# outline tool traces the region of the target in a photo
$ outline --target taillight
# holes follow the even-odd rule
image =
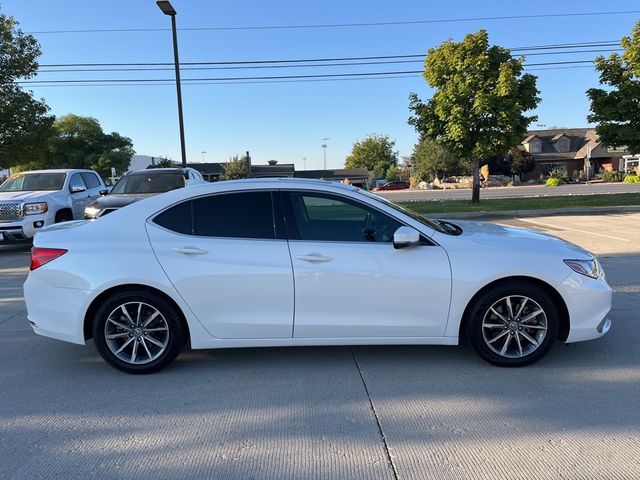
[[[64,249],[46,248],[33,247],[31,250],[31,259],[30,270],[34,270],[52,261],[66,253],[68,250]]]

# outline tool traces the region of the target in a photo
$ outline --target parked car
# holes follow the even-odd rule
[[[121,177],[118,181],[109,191],[105,190],[102,196],[87,205],[84,214],[84,219],[95,219],[105,215],[144,198],[187,186],[206,182],[200,173],[192,168],[157,168],[132,171]]]
[[[558,340],[569,343],[597,338],[609,331],[612,292],[596,257],[581,248],[546,234],[491,224],[431,220],[369,192],[343,184],[300,179],[253,179],[214,183],[179,189],[134,204],[94,222],[70,222],[50,227],[37,235],[24,291],[29,320],[35,333],[83,345],[92,337],[97,350],[111,366],[130,373],[148,373],[165,367],[178,355],[188,339],[192,349],[271,346],[401,344],[456,345],[466,337],[483,359],[500,366],[524,366],[542,358]]]
[[[399,181],[391,181],[393,182],[388,182],[373,188],[372,191],[376,192],[378,191],[397,190],[401,190],[410,188],[409,182]]]
[[[65,221],[83,218],[85,206],[95,198],[99,197],[100,193],[105,187],[102,179],[94,170],[58,169],[23,172],[10,176],[0,187],[0,242],[24,241],[32,239],[37,231],[46,226]]]

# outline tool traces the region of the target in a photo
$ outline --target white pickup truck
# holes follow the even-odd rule
[[[0,243],[30,240],[40,228],[59,222],[84,218],[85,206],[99,196],[106,188],[101,178],[95,171],[75,169],[53,169],[18,173],[8,178],[0,187]]]

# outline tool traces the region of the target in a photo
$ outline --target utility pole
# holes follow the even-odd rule
[[[176,19],[176,12],[168,0],[157,0],[156,3],[162,12],[166,15],[171,17],[172,34],[174,58],[175,75],[176,81],[176,88],[178,108],[178,114],[180,138],[181,150],[182,167],[186,168],[187,164],[186,159],[186,151],[184,133],[184,128],[182,102],[181,86],[179,60],[178,51]]]
[[[324,143],[321,144],[321,148],[323,148],[323,156],[324,162],[323,160],[324,170],[328,169],[327,168],[326,163],[326,159],[327,141],[331,139],[329,138],[324,138],[320,140]]]

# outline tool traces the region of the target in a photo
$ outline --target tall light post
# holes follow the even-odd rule
[[[179,124],[182,164],[183,168],[186,168],[187,164],[186,159],[186,151],[184,133],[182,102],[179,62],[177,39],[176,19],[175,18],[177,13],[168,0],[158,0],[156,3],[162,12],[166,15],[171,17],[173,44],[176,84],[178,109]]]
[[[324,143],[322,143],[321,146],[323,149],[323,155],[324,161],[323,166],[324,164],[324,170],[326,170],[326,157],[327,141],[331,138],[324,138],[320,140]]]
[[[202,160],[204,164],[205,162],[205,154],[208,152],[204,151],[201,151],[202,156]]]
[[[303,169],[306,170],[306,163],[307,157],[302,157],[303,163]]]

